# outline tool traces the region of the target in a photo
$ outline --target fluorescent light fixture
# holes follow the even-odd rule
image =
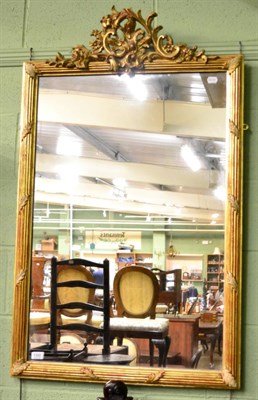
[[[74,186],[74,184],[78,182],[79,178],[78,170],[74,166],[68,165],[59,165],[56,169],[56,171],[58,174],[61,180],[65,182],[67,185],[71,185]]]
[[[218,213],[214,213],[213,215],[212,213],[212,217],[211,215],[212,219],[216,220],[214,219],[216,219],[220,216],[219,215]]]
[[[125,75],[122,75],[122,79],[127,83],[128,88],[135,98],[140,101],[143,101],[147,99],[147,91],[146,87],[143,83],[141,76],[135,76],[131,77],[127,74],[123,74]]]
[[[113,185],[117,187],[122,189],[123,188],[124,188],[128,186],[126,180],[123,178],[117,177],[112,180]]]
[[[224,201],[226,200],[226,194],[225,187],[221,186],[218,186],[213,192],[214,194],[219,200]]]
[[[69,137],[63,136],[59,136],[57,143],[56,152],[59,155],[80,156],[81,156],[81,145],[80,143],[75,141],[71,141],[71,138]]]
[[[201,163],[199,159],[193,151],[189,145],[186,144],[181,147],[181,155],[188,166],[195,172],[199,171],[201,168]]]
[[[112,190],[112,196],[116,198],[122,199],[126,199],[127,195],[125,191],[124,190],[117,187],[114,187]]]
[[[146,217],[146,222],[151,222],[151,217],[152,216],[148,215]]]

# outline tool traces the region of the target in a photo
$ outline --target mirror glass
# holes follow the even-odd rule
[[[22,377],[87,381],[99,381],[117,377],[118,369],[123,369],[123,380],[129,383],[177,386],[182,382],[184,386],[239,387],[240,313],[241,222],[242,110],[241,57],[230,56],[220,57],[216,56],[202,64],[195,60],[184,64],[146,62],[145,68],[113,72],[100,58],[91,69],[64,65],[60,69],[45,63],[26,63],[24,70],[24,93],[22,121],[16,267],[12,374]],[[110,293],[112,298],[114,276],[126,264],[165,272],[176,270],[181,271],[175,280],[167,277],[163,292],[178,290],[178,301],[174,303],[160,298],[156,308],[156,317],[169,319],[171,342],[166,368],[150,367],[148,363],[148,340],[136,339],[130,343],[137,351],[137,360],[125,367],[97,366],[75,363],[69,369],[64,362],[49,362],[36,356],[34,349],[49,342],[50,264],[53,255],[59,259],[82,258],[101,263],[106,257],[110,263]],[[62,337],[62,343],[82,343],[86,339],[77,334]],[[199,348],[202,354],[196,369],[193,362]],[[112,302],[112,312],[116,315],[116,303]],[[22,332],[21,340],[17,340],[17,332]]]
[[[224,258],[224,228],[226,148],[226,72],[214,73],[150,74],[101,76],[41,77],[39,83],[36,152],[35,185],[33,214],[32,313],[30,346],[49,340],[49,336],[34,327],[34,313],[48,305],[50,289],[50,261],[54,254],[59,259],[79,257],[101,262],[107,257],[110,261],[110,287],[112,292],[115,273],[126,264],[165,270],[181,268],[183,276],[181,303],[176,313],[183,316],[187,309],[182,297],[195,290],[189,301],[194,301],[197,294],[200,303],[197,312],[203,311],[209,291],[211,306],[216,300],[222,319],[223,313],[224,265],[215,261]],[[221,369],[223,357],[219,354],[213,368]],[[203,368],[210,368],[209,355],[201,359]],[[179,361],[171,359],[171,367],[175,367]],[[165,315],[172,312],[167,305],[164,309]],[[208,280],[206,289],[204,293],[204,280]],[[170,253],[170,246],[177,255]],[[214,260],[213,270],[209,264]],[[44,258],[44,264],[37,265]],[[172,309],[177,304],[169,304]],[[220,254],[213,257],[214,251]]]

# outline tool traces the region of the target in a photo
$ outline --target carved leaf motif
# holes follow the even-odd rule
[[[151,373],[148,377],[146,381],[148,383],[155,383],[157,382],[164,376],[165,372],[166,371],[161,371],[157,373]]]
[[[231,272],[230,271],[227,275],[227,281],[228,285],[232,287],[232,289],[234,289],[237,293],[238,291],[238,284],[235,278]]]
[[[191,62],[198,62],[207,63],[210,58],[215,58],[206,56],[204,50],[197,50],[197,45],[189,49],[186,44],[174,45],[172,37],[168,35],[158,35],[163,26],[152,27],[153,19],[158,16],[154,11],[144,21],[140,10],[136,13],[130,9],[124,9],[119,13],[113,5],[112,13],[105,16],[101,19],[102,31],[96,30],[92,31],[91,36],[95,37],[94,41],[90,43],[91,50],[87,49],[83,44],[73,47],[71,59],[67,59],[60,53],[52,60],[46,61],[49,65],[57,67],[62,67],[82,69],[88,69],[90,61],[104,61],[108,62],[112,71],[116,71],[120,70],[130,73],[135,69],[139,69],[144,68],[144,62],[147,60],[151,62],[155,59],[165,59],[170,60],[176,63]]]
[[[229,120],[229,124],[230,132],[235,136],[236,136],[238,139],[240,135],[240,131],[239,129],[236,125],[232,120]]]
[[[99,377],[95,375],[92,369],[86,367],[82,367],[80,371],[85,375],[86,375],[86,377],[90,379],[99,380]]]
[[[19,207],[19,214],[21,214],[22,210],[25,208],[29,201],[30,197],[30,195],[24,195],[21,199]]]
[[[241,61],[242,59],[240,55],[238,56],[237,56],[230,60],[228,64],[228,70],[229,74],[233,73],[238,67],[240,67],[242,61]]]
[[[230,204],[236,213],[238,214],[240,211],[239,201],[236,199],[234,195],[229,195],[228,198],[228,200]]]
[[[13,375],[17,376],[18,375],[19,375],[28,368],[29,364],[29,363],[23,361],[25,360],[18,360],[17,362],[13,364],[12,371],[11,371]]]
[[[234,388],[237,387],[237,383],[232,375],[229,371],[230,370],[225,369],[223,372],[223,379],[226,384],[230,387]]]
[[[37,70],[34,64],[32,63],[27,63],[25,69],[27,74],[33,79],[35,78],[37,71]]]
[[[22,136],[21,140],[23,141],[26,137],[27,135],[31,134],[32,130],[32,123],[29,123],[25,125],[22,132]]]
[[[24,279],[26,275],[26,271],[23,269],[18,276],[16,281],[16,285],[19,285]]]

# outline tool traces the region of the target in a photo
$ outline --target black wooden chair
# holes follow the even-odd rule
[[[63,331],[69,331],[84,332],[87,334],[95,333],[103,337],[103,345],[102,354],[106,355],[110,353],[109,323],[109,262],[106,258],[103,263],[96,263],[88,260],[80,259],[74,259],[59,261],[53,256],[51,264],[51,312],[50,335],[50,340],[52,348],[57,351],[57,342],[58,332]],[[86,319],[84,323],[79,323],[76,321],[72,323],[61,323],[60,314],[75,318],[84,314]],[[103,284],[96,284],[93,276],[90,270],[92,268],[99,268],[103,269]],[[91,323],[93,310],[103,315],[103,326],[95,326]],[[96,305],[94,301],[95,297],[94,295],[97,288],[103,290],[103,301],[102,305]]]
[[[109,294],[109,262],[106,258],[103,263],[97,263],[87,260],[77,258],[59,261],[54,256],[51,261],[51,285],[50,308],[50,344],[36,349],[44,351],[44,359],[63,361],[78,361],[86,358],[90,362],[87,345],[87,337],[93,334],[102,337],[102,356],[110,355],[110,348],[109,309],[110,305]],[[85,340],[83,349],[78,350],[63,350],[59,344],[61,332],[71,333],[72,332],[83,336]],[[103,268],[104,284],[96,284],[90,268]],[[94,301],[95,297],[94,294],[96,289],[103,290],[103,301],[101,305],[96,305]],[[92,312],[97,311],[102,317],[102,325],[96,326],[92,323]],[[68,317],[69,321],[67,324],[66,319],[61,317]]]

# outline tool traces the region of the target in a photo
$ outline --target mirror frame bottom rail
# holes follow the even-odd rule
[[[222,389],[237,388],[236,383],[229,371],[225,370],[219,371],[208,371],[203,370],[181,369],[168,369],[141,367],[123,367],[125,366],[113,367],[109,373],[106,366],[95,366],[93,367],[88,364],[78,366],[73,363],[65,363],[65,364],[50,362],[33,362],[29,361],[25,363],[17,363],[12,370],[12,375],[22,378],[65,381],[96,383],[104,383],[110,380],[115,379],[122,380],[131,385],[139,385],[173,387],[192,387]]]
[[[92,60],[83,68],[56,67],[44,62],[28,62],[24,64],[23,75],[23,97],[21,117],[20,151],[16,243],[13,319],[12,358],[11,375],[21,378],[103,383],[111,379],[122,379],[126,384],[180,387],[214,388],[221,389],[240,389],[241,319],[242,255],[242,195],[243,139],[243,57],[239,55],[228,55],[224,56],[208,56],[204,63],[194,59],[189,61],[178,62],[168,59],[148,61],[144,60],[142,65],[135,72],[146,73],[223,72],[227,73],[227,97],[228,105],[226,141],[228,156],[227,197],[225,215],[225,298],[222,371],[210,370],[174,369],[104,366],[86,364],[28,361],[28,333],[31,275],[33,197],[35,164],[37,109],[39,78],[43,76],[52,76],[112,74],[117,73],[107,61],[98,61]],[[127,72],[125,67],[120,73]]]

